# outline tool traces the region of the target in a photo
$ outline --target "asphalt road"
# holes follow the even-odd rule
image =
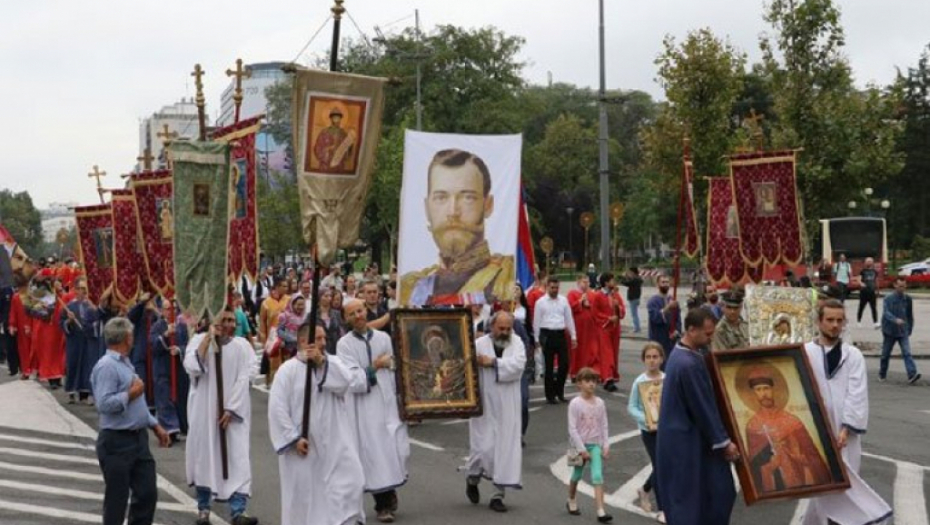
[[[38,383],[13,381],[5,376],[0,384],[0,396],[6,408],[0,412],[0,524],[56,524],[92,522],[99,513],[102,486],[92,447],[96,417],[92,407],[65,405],[62,392],[50,393]],[[570,520],[593,521],[593,499],[581,496],[582,517],[575,519],[565,512],[564,454],[567,444],[566,405],[546,406],[540,383],[531,389],[531,420],[523,462],[524,490],[507,492],[508,514],[500,515],[486,508],[488,485],[483,485],[482,505],[470,505],[464,494],[464,477],[457,469],[463,464],[469,445],[466,421],[430,421],[410,429],[412,448],[409,483],[399,491],[398,523],[472,525],[477,520],[512,525]],[[925,444],[930,429],[930,406],[926,403],[927,385],[906,386],[903,372],[893,372],[886,383],[876,382],[877,360],[869,360],[871,415],[869,431],[864,440],[863,476],[896,510],[899,524],[928,524],[926,503],[930,488],[925,474],[930,464],[930,451]],[[641,370],[637,361],[642,341],[631,340],[623,342],[621,393],[602,393],[607,403],[614,447],[605,467],[606,493],[616,523],[647,524],[655,521],[631,504],[635,489],[648,473],[648,460],[631,418],[625,414],[629,383]],[[269,443],[266,421],[267,393],[262,388],[252,388],[253,415],[252,436],[253,494],[249,511],[267,524],[279,523],[280,504],[277,459]],[[160,502],[156,522],[163,525],[192,523],[195,513],[191,491],[185,486],[183,444],[155,451],[159,472]],[[798,501],[762,504],[747,508],[739,497],[731,523],[752,525],[792,523],[799,515]],[[216,518],[228,517],[224,508],[218,508]]]

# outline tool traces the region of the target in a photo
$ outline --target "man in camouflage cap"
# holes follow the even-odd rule
[[[722,295],[724,305],[723,316],[717,324],[712,343],[712,351],[728,350],[749,347],[749,325],[741,316],[743,297],[740,293],[734,290],[730,290]]]

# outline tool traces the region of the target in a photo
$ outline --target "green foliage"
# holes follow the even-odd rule
[[[34,205],[28,192],[20,192],[16,193],[4,188],[0,193],[0,225],[3,225],[16,241],[30,257],[37,257],[42,242],[41,215]]]
[[[293,177],[288,174],[273,171],[268,178],[258,177],[258,198],[260,245],[267,257],[277,258],[285,256],[288,252],[296,250],[301,253],[307,251],[307,246],[303,239],[299,201],[299,193]]]
[[[918,234],[914,236],[911,245],[911,259],[914,261],[920,261],[930,257],[930,238],[925,237]]]

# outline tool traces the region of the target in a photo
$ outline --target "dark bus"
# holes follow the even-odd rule
[[[853,275],[858,276],[866,257],[873,257],[879,277],[878,281],[880,286],[886,286],[885,278],[888,259],[887,230],[885,218],[867,217],[842,217],[844,218],[821,219],[821,239],[822,261],[820,268],[821,278],[826,268],[830,268],[830,281],[836,277],[832,275],[832,266],[841,253],[845,255],[852,268]],[[858,289],[858,281],[853,279],[849,288]]]

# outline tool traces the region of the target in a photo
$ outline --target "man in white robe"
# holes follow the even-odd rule
[[[803,525],[828,525],[828,520],[843,525],[868,525],[885,523],[891,519],[892,511],[885,501],[869,487],[859,475],[862,454],[861,437],[867,430],[868,412],[868,398],[866,364],[859,349],[842,341],[841,336],[846,320],[843,304],[837,299],[827,299],[819,306],[818,315],[820,336],[814,341],[806,344],[805,349],[818,385],[833,432],[842,451],[842,456],[851,485],[847,491],[812,498],[803,521]]]
[[[184,367],[190,377],[190,391],[188,401],[189,429],[186,448],[186,475],[188,484],[196,488],[199,515],[197,525],[209,524],[211,500],[228,501],[233,525],[255,525],[259,521],[245,513],[251,491],[250,440],[251,407],[250,402],[250,383],[256,353],[246,339],[234,336],[236,322],[233,310],[227,307],[218,317],[216,325],[211,325],[208,332],[196,335],[190,341],[185,352]],[[220,357],[222,365],[223,397],[224,414],[218,414],[216,360],[218,342],[221,346]],[[228,465],[228,479],[223,479],[220,445],[220,428],[225,429]]]
[[[336,354],[350,366],[357,366],[365,372],[366,382],[351,385],[350,415],[356,427],[361,462],[365,473],[365,491],[373,494],[377,519],[383,523],[390,523],[394,521],[398,503],[396,489],[407,482],[407,462],[410,452],[407,426],[400,420],[396,398],[395,375],[393,369],[393,349],[391,339],[385,332],[370,329],[367,324],[367,309],[361,300],[353,299],[344,306],[346,321],[353,329],[337,342]]]
[[[358,452],[357,443],[344,396],[352,385],[366,384],[365,373],[356,365],[347,363],[339,357],[326,355],[326,332],[322,326],[317,326],[314,345],[306,342],[310,325],[305,323],[298,334],[301,350],[295,359],[289,359],[278,371],[270,391],[268,410],[269,428],[272,444],[279,457],[282,502],[281,525],[351,525],[364,522],[363,506],[364,474]],[[312,363],[313,370],[310,412],[309,440],[301,437],[305,388],[308,362]]]
[[[521,380],[526,361],[525,349],[521,339],[513,334],[513,317],[509,312],[499,311],[490,320],[490,333],[476,340],[476,353],[480,369],[479,378],[483,408],[483,416],[469,420],[470,455],[466,464],[466,495],[473,504],[479,503],[480,498],[478,485],[482,477],[492,480],[495,487],[489,506],[493,511],[506,512],[507,508],[503,501],[506,487],[521,489],[522,454],[521,437]]]

